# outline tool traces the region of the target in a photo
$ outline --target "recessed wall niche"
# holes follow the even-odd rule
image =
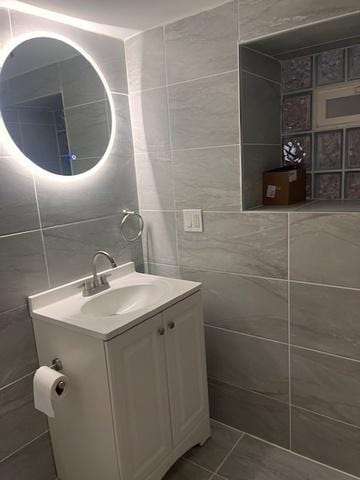
[[[240,80],[240,100],[242,159],[243,203],[244,209],[262,208],[263,194],[263,172],[283,166],[283,146],[291,142],[300,144],[304,153],[303,162],[306,172],[306,204],[289,206],[288,209],[319,209],[319,200],[331,210],[331,202],[340,201],[342,210],[360,208],[360,122],[354,113],[359,96],[359,114],[360,107],[360,16],[358,14],[293,30],[240,45],[239,52]],[[341,119],[335,110],[334,117],[328,124],[318,126],[319,92],[334,92],[352,89],[351,98],[340,95],[333,105],[341,110]],[[352,106],[345,121],[343,114],[348,105]],[[340,107],[335,103],[346,99]]]

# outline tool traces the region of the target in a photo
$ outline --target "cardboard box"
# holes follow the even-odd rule
[[[263,173],[263,201],[264,205],[287,205],[303,201],[306,199],[306,176],[304,168],[292,167],[283,167],[268,171]]]

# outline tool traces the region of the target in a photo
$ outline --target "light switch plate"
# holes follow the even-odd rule
[[[185,209],[187,210],[183,210],[184,230],[186,232],[203,232],[203,228],[202,211],[201,209]]]

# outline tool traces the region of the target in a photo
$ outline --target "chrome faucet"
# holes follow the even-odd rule
[[[86,280],[83,286],[83,296],[85,297],[93,295],[111,287],[105,275],[98,275],[96,266],[96,262],[98,258],[102,255],[106,257],[109,261],[112,268],[116,268],[117,265],[114,259],[110,254],[105,251],[98,251],[93,255],[91,263],[93,275],[91,279]]]

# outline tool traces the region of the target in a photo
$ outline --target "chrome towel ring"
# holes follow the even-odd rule
[[[121,212],[124,214],[120,226],[120,231],[123,238],[126,242],[130,243],[134,242],[140,238],[143,232],[144,226],[144,221],[141,215],[138,213],[134,211],[126,210],[126,209]],[[127,237],[124,232],[124,227],[128,219],[133,216],[138,217],[139,221],[139,230],[137,234],[134,237],[130,238]]]

